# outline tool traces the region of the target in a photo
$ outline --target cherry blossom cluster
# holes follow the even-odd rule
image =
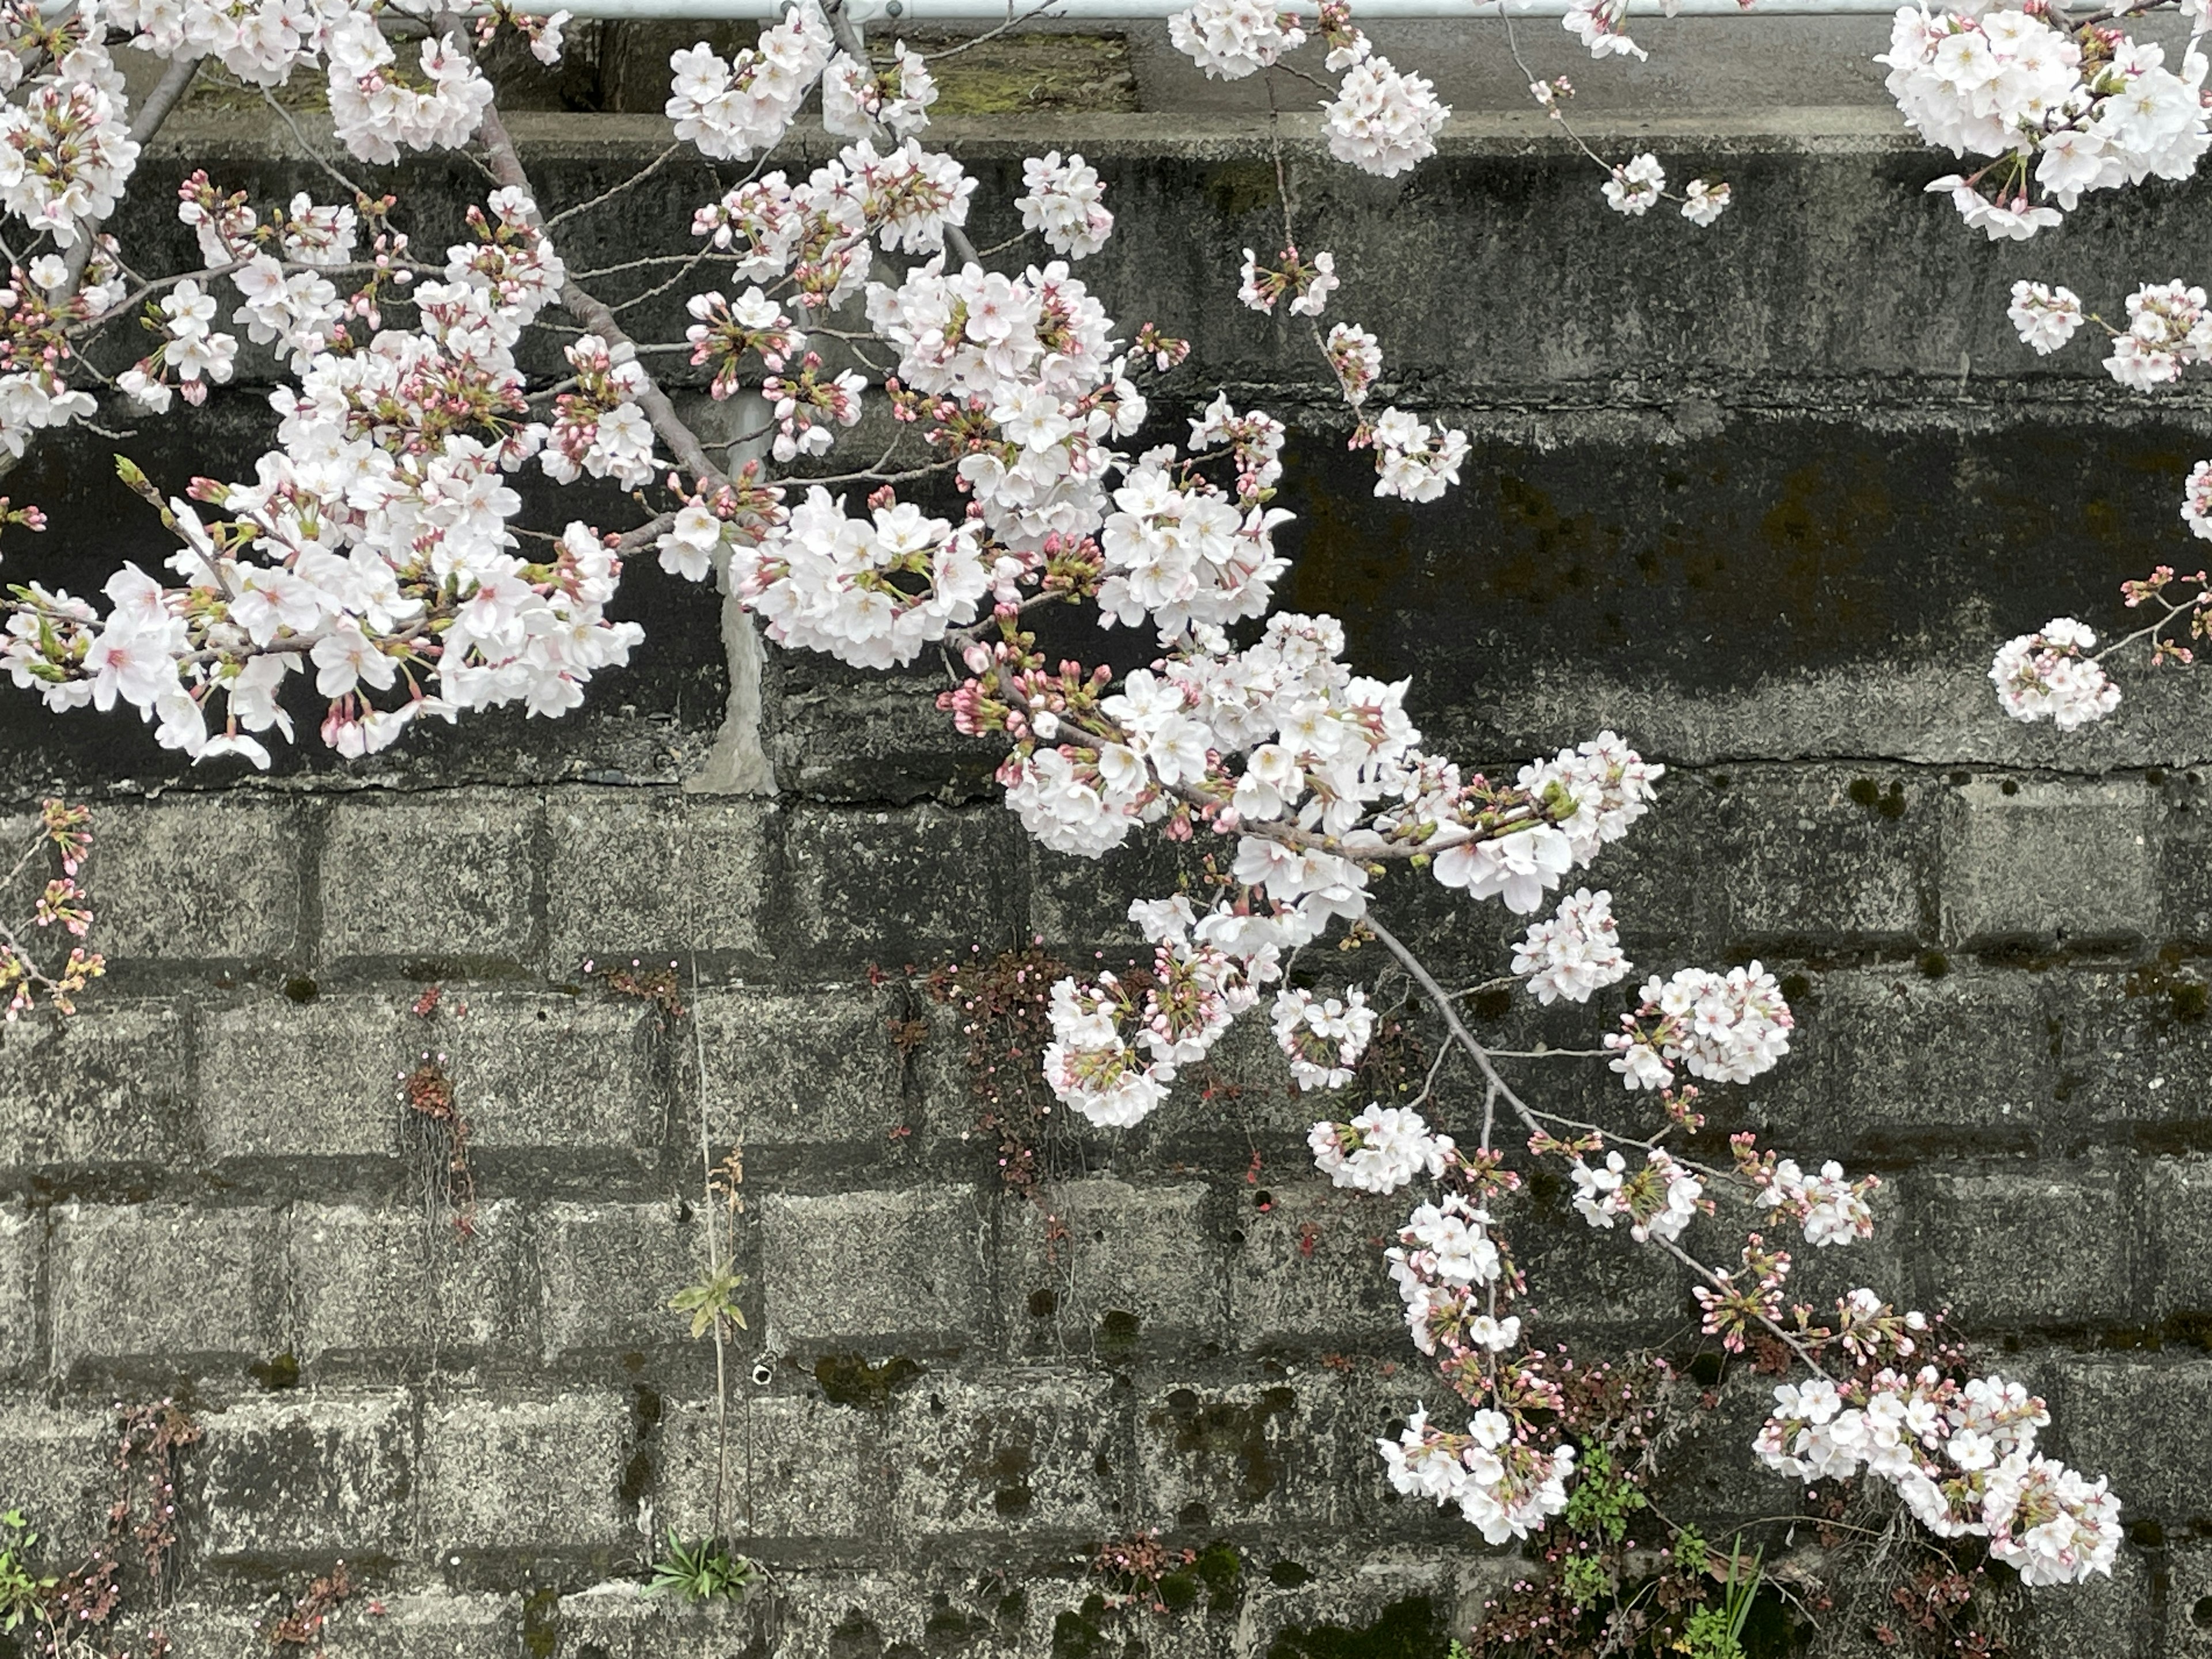
[[[1595,1169],[1578,1159],[1568,1170],[1576,1188],[1573,1206],[1592,1227],[1610,1229],[1617,1219],[1627,1219],[1630,1236],[1638,1243],[1655,1238],[1665,1243],[1676,1239],[1701,1210],[1705,1183],[1676,1164],[1668,1153],[1655,1148],[1648,1152],[1644,1168],[1631,1172],[1621,1152],[1609,1152]]]
[[[1211,77],[1230,80],[1242,79],[1270,66],[1304,44],[1306,36],[1296,15],[1252,0],[1199,0],[1188,9],[1169,16],[1170,41]]]
[[[1503,825],[1504,834],[1456,841],[1437,854],[1431,867],[1435,878],[1446,886],[1466,889],[1473,897],[1498,896],[1510,912],[1532,915],[1569,870],[1589,866],[1603,846],[1620,839],[1650,810],[1663,767],[1646,762],[1609,730],[1578,746],[1520,769],[1517,790],[1522,799],[1544,805],[1530,823]]]
[[[55,31],[44,47],[54,56],[49,71],[29,81],[21,102],[0,102],[0,207],[63,249],[75,247],[91,227],[111,216],[138,160],[140,147],[130,134],[123,79],[99,40],[82,37],[81,23]],[[12,64],[18,62],[12,52],[0,52]]]
[[[1585,1003],[1593,994],[1625,978],[1632,968],[1621,951],[1609,892],[1583,889],[1563,899],[1552,918],[1532,924],[1523,939],[1515,946],[1512,973],[1525,978],[1528,990],[1544,1006],[1561,1000]]]
[[[1064,160],[1056,149],[1024,161],[1024,193],[1014,200],[1024,229],[1040,234],[1049,248],[1072,260],[1079,260],[1102,250],[1112,232],[1115,216],[1103,205],[1104,188],[1095,168],[1086,164],[1080,154],[1071,154]]]
[[[1316,253],[1310,262],[1303,259],[1295,246],[1284,248],[1273,266],[1261,266],[1251,247],[1244,249],[1238,300],[1249,308],[1269,314],[1277,304],[1287,298],[1290,313],[1318,318],[1326,307],[1329,295],[1339,287],[1333,254],[1326,251]]]
[[[1395,496],[1419,503],[1439,500],[1448,487],[1459,483],[1458,468],[1470,447],[1463,432],[1440,425],[1436,427],[1392,407],[1355,432],[1351,444],[1356,448],[1371,444],[1376,452],[1377,479],[1374,493],[1378,497]]]
[[[1301,988],[1285,988],[1276,996],[1271,1020],[1277,1044],[1287,1057],[1293,1082],[1300,1091],[1341,1089],[1349,1084],[1372,1036],[1375,1017],[1363,992],[1354,988],[1341,998],[1320,999]]]
[[[904,664],[955,626],[974,621],[996,576],[973,526],[926,516],[912,503],[896,502],[885,489],[867,519],[854,519],[829,491],[817,485],[763,540],[737,539],[729,554],[731,588],[766,621],[768,635],[780,644],[820,651],[860,666],[882,668]]]
[[[1970,176],[1948,175],[1928,187],[1949,196],[1965,220],[1994,239],[2021,240],[2058,222],[2086,191],[2111,189],[2150,178],[2188,179],[2212,142],[2212,122],[2201,97],[2207,61],[2191,41],[2178,75],[2165,66],[2165,51],[2116,28],[2089,23],[2069,32],[2033,10],[1927,11],[1907,5],[1897,12],[1889,51],[1876,59],[1890,67],[1887,85],[1911,129],[1933,145],[1992,160]],[[2030,180],[2041,192],[2040,203],[2031,202]]]
[[[2094,659],[2086,654],[2096,644],[2095,632],[2076,620],[2054,618],[2040,631],[2011,639],[1998,651],[1989,672],[2002,707],[2014,719],[2027,723],[2050,719],[2060,731],[2070,731],[2106,716],[2118,706],[2122,693]]]
[[[675,76],[665,109],[678,140],[692,143],[708,157],[744,161],[780,142],[808,94],[830,64],[835,50],[830,25],[817,0],[803,0],[777,24],[763,31],[757,47],[742,49],[731,61],[720,58],[703,44],[677,52],[669,61]],[[909,103],[915,115],[928,100]]]
[[[1490,1231],[1491,1215],[1459,1194],[1447,1193],[1440,1202],[1424,1202],[1415,1207],[1384,1258],[1404,1302],[1407,1322],[1417,1347],[1433,1358],[1441,1344],[1448,1352],[1475,1350],[1493,1354],[1515,1346],[1520,1333],[1517,1317],[1499,1321],[1480,1311],[1488,1304],[1489,1291],[1506,1276],[1506,1259]]]
[[[1425,76],[1399,71],[1388,59],[1375,53],[1364,33],[1351,25],[1349,8],[1340,3],[1323,6],[1320,27],[1328,48],[1326,68],[1342,76],[1334,97],[1322,101],[1323,132],[1334,158],[1381,177],[1396,176],[1435,153],[1435,139],[1450,114]],[[1297,17],[1251,0],[1200,0],[1169,18],[1171,42],[1212,78],[1238,80],[1268,68],[1306,42],[1307,35]]]
[[[1424,1410],[1415,1410],[1399,1438],[1377,1440],[1393,1486],[1402,1494],[1431,1498],[1439,1508],[1457,1505],[1463,1517],[1493,1546],[1528,1536],[1567,1507],[1565,1482],[1572,1474],[1577,1449],[1565,1442],[1544,1452],[1516,1436],[1511,1420],[1496,1410],[1475,1412],[1465,1433],[1456,1434],[1431,1427]]]
[[[2110,1573],[2120,1539],[2119,1504],[2101,1479],[2093,1481],[2035,1450],[2036,1431],[2051,1420],[2042,1401],[1996,1374],[1959,1382],[1932,1364],[1911,1371],[1887,1368],[1842,1389],[1826,1377],[1775,1389],[1775,1407],[1758,1437],[1757,1451],[1770,1468],[1808,1481],[1844,1480],[1863,1471],[1893,1484],[1917,1518],[1941,1537],[1986,1537],[1992,1557],[2014,1565],[2029,1587],[2081,1582],[2095,1573]]]
[[[1771,1069],[1787,1052],[1794,1019],[1773,975],[1755,961],[1723,975],[1699,969],[1681,969],[1663,982],[1655,975],[1643,986],[1638,1010],[1622,1018],[1620,1030],[1606,1035],[1604,1045],[1616,1054],[1610,1066],[1629,1090],[1671,1087],[1678,1063],[1698,1078],[1741,1084]]]
[[[852,137],[872,137],[878,128],[897,139],[920,131],[928,125],[927,107],[937,100],[938,91],[923,58],[900,41],[896,44],[891,64],[879,71],[840,52],[822,76],[823,125],[830,133]]]
[[[1843,1245],[1872,1235],[1875,1222],[1867,1198],[1880,1184],[1877,1177],[1869,1176],[1849,1180],[1838,1162],[1825,1162],[1817,1175],[1807,1176],[1794,1160],[1751,1153],[1749,1137],[1738,1137],[1739,1170],[1770,1212],[1800,1223],[1807,1243],[1817,1248]]]
[[[296,0],[104,0],[100,11],[110,25],[131,33],[131,45],[166,58],[185,55],[214,57],[241,80],[262,85],[282,84],[295,67],[311,64],[325,45],[325,33],[349,8],[327,1],[299,4]]]
[[[546,475],[564,484],[586,475],[634,486],[647,483],[659,471],[653,454],[654,436],[649,422],[635,400],[645,386],[645,374],[629,345],[612,346],[599,335],[585,335],[563,349],[574,373],[577,389],[557,397],[554,420],[538,458]]]
[[[1364,403],[1369,392],[1382,374],[1382,356],[1376,337],[1355,324],[1334,324],[1324,344],[1324,353],[1346,403],[1356,409]],[[1441,465],[1430,469],[1433,476],[1443,476]],[[1396,451],[1403,465],[1404,448]]]
[[[1316,1166],[1338,1188],[1376,1194],[1391,1193],[1425,1174],[1431,1179],[1441,1177],[1455,1149],[1451,1137],[1433,1133],[1418,1110],[1382,1105],[1374,1103],[1346,1121],[1316,1121],[1307,1139]]]
[[[494,92],[469,54],[451,34],[422,41],[418,60],[428,89],[416,90],[391,73],[396,55],[371,15],[347,9],[325,31],[330,106],[334,131],[350,153],[363,161],[384,165],[398,161],[403,150],[456,149],[477,132]]]
[[[1156,947],[1151,982],[1139,989],[1107,971],[1088,986],[1064,978],[1054,986],[1049,1013],[1054,1036],[1043,1057],[1044,1075],[1059,1098],[1092,1121],[1108,1127],[1132,1127],[1162,1104],[1179,1067],[1201,1060],[1237,1014],[1255,1006],[1262,987],[1279,975],[1272,947],[1235,957],[1212,940],[1219,937],[1181,896],[1165,902],[1135,902],[1128,914]]]

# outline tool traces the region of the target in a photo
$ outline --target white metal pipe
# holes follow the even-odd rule
[[[1189,0],[1056,0],[1042,12],[1028,3],[1010,9],[1004,0],[864,0],[853,9],[866,21],[1003,23],[1013,19],[1125,21],[1158,21],[1187,8]],[[793,0],[557,0],[562,7],[580,19],[678,21],[769,20],[788,11]],[[1892,15],[1900,0],[1759,0],[1748,14],[1735,0],[1681,0],[1676,13],[1686,16],[1761,17],[1780,15]],[[1498,0],[1354,0],[1354,17],[1360,21],[1475,21],[1498,16]],[[1512,15],[1559,18],[1569,10],[1568,0],[1508,0]],[[1629,14],[1638,17],[1666,15],[1661,0],[1630,0]],[[1283,9],[1310,15],[1316,9],[1312,0],[1280,0]]]

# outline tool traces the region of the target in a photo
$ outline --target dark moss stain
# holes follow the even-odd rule
[[[295,1004],[305,1005],[313,1003],[318,1000],[319,994],[319,984],[312,978],[301,975],[288,978],[283,988],[284,995]]]
[[[1202,187],[1207,201],[1222,216],[1235,218],[1273,206],[1279,188],[1273,166],[1258,161],[1235,161],[1218,163],[1208,168]]]
[[[301,1369],[296,1357],[289,1351],[248,1365],[248,1372],[257,1385],[266,1393],[295,1389],[300,1382]]]
[[[1848,479],[1832,477],[1830,461],[1815,461],[1786,475],[1779,495],[1760,520],[1760,536],[1775,558],[1763,565],[1743,594],[1763,611],[1787,614],[1802,628],[1814,624],[1831,635],[1870,637],[1887,624],[1869,604],[1873,591],[1865,574],[1869,550],[1893,528],[1895,515],[1885,478],[1887,470],[1875,457],[1857,456]]]
[[[653,1487],[654,1470],[653,1449],[663,1413],[663,1399],[659,1391],[647,1383],[633,1383],[630,1413],[635,1446],[625,1465],[620,1484],[620,1492],[624,1504],[635,1510],[648,1499]]]
[[[1125,1310],[1109,1310],[1100,1319],[1094,1338],[1094,1346],[1099,1357],[1110,1359],[1126,1357],[1136,1347],[1141,1323],[1136,1316]]]
[[[1048,1318],[1056,1310],[1058,1303],[1056,1293],[1051,1288],[1040,1288],[1031,1292],[1028,1299],[1028,1310],[1031,1318]]]
[[[1203,1583],[1212,1601],[1218,1607],[1237,1595],[1242,1578],[1243,1560],[1236,1547],[1226,1540],[1217,1540],[1199,1552],[1192,1569]]]
[[[1029,1513],[1035,1499],[1030,1479],[1035,1469],[1034,1454],[1027,1442],[1017,1442],[985,1453],[981,1451],[969,1460],[965,1473],[980,1484],[992,1486],[994,1509],[1002,1518],[1017,1519]],[[979,1419],[974,1427],[987,1444],[994,1425],[990,1419]]]
[[[1477,1019],[1492,1023],[1505,1017],[1511,1011],[1512,1000],[1510,990],[1502,988],[1482,990],[1471,1000],[1470,1006]]]
[[[817,1361],[813,1372],[817,1385],[830,1402],[875,1410],[885,1408],[891,1395],[924,1374],[921,1367],[906,1356],[896,1356],[872,1364],[857,1354],[827,1354]]]
[[[928,1651],[942,1653],[957,1650],[991,1634],[988,1620],[950,1606],[949,1598],[941,1594],[935,1597],[933,1610],[924,1622],[922,1644]]]
[[[1487,586],[1493,598],[1518,599],[1540,607],[1554,599],[1585,592],[1591,585],[1589,564],[1600,550],[1597,522],[1594,514],[1561,514],[1547,493],[1514,475],[1500,472],[1495,481],[1503,556],[1490,564]]]
[[[1205,1402],[1194,1390],[1181,1388],[1170,1394],[1164,1410],[1152,1413],[1152,1426],[1170,1428],[1175,1449],[1186,1454],[1234,1459],[1239,1494],[1249,1502],[1264,1498],[1273,1491],[1285,1472],[1282,1456],[1270,1443],[1269,1425],[1277,1418],[1286,1418],[1295,1410],[1296,1396],[1290,1388],[1267,1389],[1255,1403]]]
[[[856,1608],[852,1608],[828,1634],[827,1650],[830,1659],[883,1659],[885,1641],[879,1627]]]
[[[1810,1000],[1814,989],[1812,981],[1806,974],[1793,972],[1784,975],[1779,981],[1779,987],[1785,1000],[1795,1008]]]
[[[1445,1645],[1443,1621],[1431,1598],[1423,1596],[1407,1599],[1388,1606],[1373,1624],[1359,1628],[1327,1625],[1288,1628],[1280,1632],[1267,1650],[1267,1659],[1434,1659]]]
[[[1095,1593],[1086,1597],[1079,1608],[1064,1611],[1055,1618],[1051,1650],[1053,1659],[1097,1659],[1107,1652],[1107,1639],[1101,1626],[1106,1610],[1103,1596]]]
[[[1917,968],[1923,975],[1931,980],[1942,979],[1949,973],[1951,965],[1948,956],[1941,951],[1931,949],[1922,952],[1917,959]]]
[[[1158,1580],[1158,1589],[1160,1601],[1173,1613],[1186,1611],[1195,1604],[1201,1592],[1200,1583],[1195,1572],[1187,1568],[1166,1574]]]
[[[528,1659],[551,1659],[558,1647],[560,1591],[557,1586],[547,1585],[532,1589],[522,1601],[522,1644]]]
[[[1296,1589],[1311,1581],[1314,1574],[1299,1562],[1285,1559],[1273,1563],[1267,1574],[1270,1583],[1278,1588]]]
[[[1388,666],[1391,639],[1391,599],[1402,592],[1415,571],[1414,520],[1411,514],[1395,511],[1379,526],[1371,508],[1345,500],[1326,474],[1309,478],[1302,471],[1297,479],[1303,513],[1297,556],[1285,589],[1287,605],[1304,612],[1333,614],[1343,623],[1351,650],[1378,672]]]

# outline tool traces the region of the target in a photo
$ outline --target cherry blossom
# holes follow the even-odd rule
[[[2014,718],[2027,723],[2048,718],[2063,732],[2105,717],[2118,706],[2121,693],[2094,659],[2083,654],[2096,643],[2094,631],[2071,618],[2055,618],[2037,633],[2018,636],[2000,648],[1989,672],[2002,706]]]

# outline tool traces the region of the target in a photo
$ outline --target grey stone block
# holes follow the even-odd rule
[[[1196,1182],[1140,1187],[1117,1179],[1048,1182],[1032,1200],[1016,1195],[1003,1200],[1000,1224],[1002,1318],[1018,1346],[1030,1352],[1090,1355],[1109,1362],[1126,1361],[1136,1352],[1168,1352],[1187,1356],[1198,1348],[1218,1348],[1227,1339],[1228,1289],[1224,1247],[1207,1230],[1207,1187]]]
[[[629,1449],[629,1413],[622,1396],[605,1394],[571,1394],[540,1400],[460,1399],[425,1407],[422,1429],[421,1508],[426,1540],[445,1553],[530,1548],[605,1549],[625,1535],[627,1516],[621,1486]]]
[[[974,1343],[988,1333],[991,1321],[986,1248],[989,1218],[981,1195],[966,1185],[922,1189],[843,1193],[817,1196],[772,1194],[759,1204],[763,1230],[764,1340],[860,1346],[899,1341],[933,1350]]]
[[[1922,1291],[1932,1301],[1949,1303],[1953,1316],[1969,1330],[2027,1326],[2074,1327],[2133,1321],[2148,1312],[2148,1286],[2140,1268],[2142,1252],[2119,1179],[2110,1171],[2071,1171],[2062,1166],[2048,1170],[1916,1176],[1923,1197],[1916,1236],[1930,1282]]]
[[[2163,1646],[2156,1650],[2161,1659],[2212,1659],[2212,1539],[2169,1540],[2166,1560],[2168,1580]]]
[[[663,1109],[649,1086],[646,1046],[648,1014],[635,1002],[623,999],[503,993],[465,998],[467,1014],[437,1020],[434,1045],[449,1055],[459,1107],[471,1125],[472,1144],[489,1150],[529,1147],[623,1150],[653,1144],[659,1139]]]
[[[291,1206],[287,1240],[296,1313],[295,1355],[303,1364],[327,1364],[374,1356],[428,1352],[462,1359],[485,1352],[535,1352],[538,1346],[539,1291],[531,1222],[520,1202],[495,1200],[477,1205],[465,1236],[442,1204],[436,1209],[382,1210],[301,1201]]]
[[[179,1008],[157,1004],[88,1000],[79,1015],[62,1022],[25,1021],[0,1027],[0,1169],[50,1164],[176,1164],[191,1160],[198,1140],[189,1097],[191,1040],[188,1019]]]
[[[1283,1179],[1239,1192],[1237,1225],[1244,1237],[1229,1254],[1231,1331],[1241,1348],[1370,1344],[1397,1325],[1401,1298],[1389,1279],[1380,1250],[1403,1222],[1404,1207],[1395,1198],[1378,1200],[1309,1179]],[[1270,1207],[1257,1207],[1263,1195]]]
[[[546,1206],[538,1218],[544,1298],[541,1326],[548,1355],[577,1350],[653,1350],[689,1342],[688,1318],[666,1306],[670,1298],[704,1272],[703,1220],[682,1221],[672,1202],[653,1204],[557,1203]]]
[[[2123,1504],[2124,1521],[2152,1518],[2163,1522],[2170,1534],[2212,1515],[2212,1495],[2206,1491],[2202,1472],[2212,1465],[2212,1363],[2199,1356],[2148,1358],[2115,1355],[2069,1359],[2059,1366],[2052,1406],[2054,1423],[2044,1434],[2054,1441],[2052,1449],[2091,1479],[2106,1475]]]
[[[973,1532],[1017,1533],[1025,1540],[1054,1534],[1106,1535],[1120,1529],[1132,1486],[1122,1425],[1127,1386],[1103,1375],[1032,1370],[987,1382],[933,1377],[893,1398],[886,1440],[896,1474],[893,1522],[895,1535],[918,1538]]]
[[[39,1369],[41,1358],[39,1319],[40,1271],[44,1254],[46,1227],[42,1218],[13,1208],[0,1208],[0,1382],[31,1376]]]
[[[96,917],[87,944],[118,961],[260,961],[303,955],[305,809],[244,796],[190,795],[155,803],[116,803],[96,807],[91,826],[95,840],[86,877]]]
[[[2079,1135],[2130,1123],[2155,1127],[2155,1133],[2196,1123],[2212,1115],[2212,1023],[2193,999],[2204,990],[2193,969],[2169,970],[2160,963],[2123,971],[2051,973],[2045,977],[2057,1067],[2051,1127],[2061,1134]]]
[[[1609,1345],[1631,1331],[1655,1334],[1678,1328],[1694,1315],[1689,1273],[1672,1256],[1630,1237],[1623,1227],[1597,1231],[1570,1206],[1572,1187],[1561,1184],[1543,1204],[1499,1217],[1515,1260],[1528,1278],[1528,1296],[1522,1319],[1534,1340],[1554,1327],[1601,1334]],[[1394,1237],[1398,1223],[1393,1221],[1382,1231]],[[1398,1302],[1395,1287],[1386,1279],[1395,1304]]]
[[[321,869],[321,958],[448,962],[478,970],[538,963],[540,952],[535,910],[539,812],[533,793],[482,791],[388,800],[361,796],[343,798],[330,805]]]
[[[410,998],[397,991],[389,996],[325,997],[304,1006],[277,997],[210,1012],[203,1018],[200,1108],[206,1152],[216,1160],[268,1157],[395,1156],[398,1152],[397,1127],[402,1115],[399,1080],[422,1048],[433,1044],[435,1030],[406,1012]]]
[[[1945,815],[1942,862],[1944,939],[1961,945],[2020,939],[2092,941],[2139,938],[2156,932],[2158,919],[2146,791],[2135,782],[2092,783],[1980,779],[1952,792]]]
[[[1002,806],[955,811],[930,806],[888,812],[803,807],[787,815],[784,850],[783,930],[778,934],[778,959],[789,965],[929,967],[980,940],[988,948],[1017,937],[1024,908],[1018,822]]]
[[[2159,1159],[2144,1169],[2142,1210],[2148,1219],[2153,1249],[2159,1269],[2157,1309],[2160,1314],[2212,1315],[2212,1158]]]
[[[257,1208],[209,1208],[163,1203],[121,1207],[70,1206],[60,1211],[52,1247],[53,1364],[61,1371],[87,1362],[141,1362],[170,1372],[192,1361],[228,1365],[267,1356],[282,1346],[280,1314],[286,1289],[281,1212]]]
[[[1800,999],[1790,1054],[1771,1072],[1744,1089],[1711,1091],[1716,1124],[1758,1129],[1764,1142],[1799,1158],[1853,1159],[1856,1155],[1954,1144],[1962,1131],[2012,1139],[2032,1136],[2050,1117],[2059,1078],[2051,1018],[2043,989],[2033,975],[1954,966],[1954,970],[1933,979],[1908,964],[1821,974],[1809,1000]]]
[[[765,1393],[748,1381],[743,1362],[734,1365],[726,1441],[719,1434],[713,1401],[672,1402],[664,1407],[655,1505],[656,1522],[691,1538],[713,1533],[716,1449],[724,1451],[721,1531],[729,1536],[799,1541],[890,1540],[891,1511],[885,1499],[900,1476],[889,1444],[866,1407],[836,1404],[817,1395]]]
[[[655,962],[695,951],[710,958],[753,960],[767,954],[760,917],[769,890],[777,813],[772,802],[717,800],[661,791],[574,788],[551,793],[545,808],[551,841],[546,884],[550,971],[557,978],[576,974],[587,958],[600,965],[639,957]]]
[[[2030,1652],[2057,1656],[2105,1653],[2150,1654],[2157,1651],[2154,1633],[2157,1626],[2151,1571],[2140,1553],[2124,1541],[2109,1577],[2094,1577],[2085,1583],[2025,1591],[2025,1623],[2032,1633]],[[2189,1609],[2181,1607],[2180,1622],[2189,1621]]]
[[[1842,772],[1798,766],[1760,766],[1717,771],[1671,773],[1661,784],[1661,805],[1625,839],[1605,848],[1590,869],[1577,872],[1567,885],[1610,889],[1631,954],[1785,947],[1819,952],[1897,946],[1919,936],[1935,920],[1937,796],[1917,775]],[[1853,787],[1874,795],[1872,806],[1852,796]]]
[[[855,988],[826,986],[795,994],[746,989],[703,991],[693,1007],[706,1054],[706,1125],[718,1151],[742,1139],[748,1146],[843,1146],[879,1153],[887,1148],[889,1133],[906,1118],[901,1060],[889,1030],[890,999]],[[679,1071],[689,1078],[696,1070],[689,1044],[678,1056]]]
[[[203,1546],[214,1557],[325,1557],[403,1553],[408,1543],[413,1454],[413,1406],[404,1392],[246,1401],[204,1419],[205,1441],[197,1454],[208,1519]]]
[[[47,1559],[75,1564],[104,1537],[107,1510],[115,1499],[112,1419],[106,1414],[72,1408],[56,1408],[45,1400],[25,1395],[0,1395],[0,1471],[4,1471],[8,1507],[22,1509],[31,1527],[42,1535],[41,1554]]]

